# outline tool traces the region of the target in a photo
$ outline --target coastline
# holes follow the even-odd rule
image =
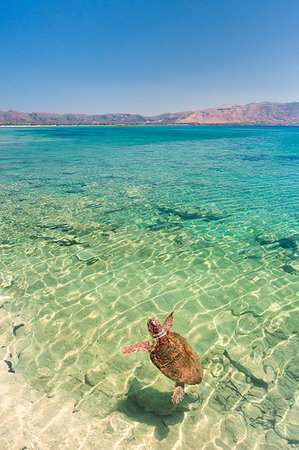
[[[119,123],[115,124],[0,124],[0,128],[18,128],[51,127],[115,127],[127,127],[144,126],[148,127],[167,126],[195,126],[199,127],[210,126],[223,126],[256,127],[299,127],[299,125],[293,124],[288,124],[250,123],[140,123],[124,124]]]

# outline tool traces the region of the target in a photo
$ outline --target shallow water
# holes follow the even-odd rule
[[[64,398],[73,404],[73,415],[85,413],[86,426],[97,418],[97,448],[212,448],[298,448],[298,402],[296,352],[298,325],[299,223],[298,219],[299,127],[110,127],[0,128],[0,183],[1,309],[8,317],[1,329],[6,335],[4,358],[28,386],[50,398]],[[202,385],[187,387],[184,402],[175,408],[171,402],[174,383],[163,376],[151,363],[146,352],[122,356],[121,351],[125,346],[148,338],[146,323],[148,317],[156,315],[162,322],[171,310],[175,311],[174,330],[184,336],[201,357],[204,373]],[[87,442],[80,448],[90,448],[93,444]]]

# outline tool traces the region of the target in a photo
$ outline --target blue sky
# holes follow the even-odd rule
[[[28,0],[24,1],[2,0],[0,4],[0,84],[1,88],[0,109],[5,110],[96,113],[121,112],[150,114],[200,109],[226,104],[245,103],[259,101],[290,101],[299,100],[299,0],[183,0],[59,0]]]

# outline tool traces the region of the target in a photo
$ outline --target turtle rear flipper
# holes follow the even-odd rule
[[[184,383],[178,383],[177,381],[173,396],[172,397],[172,401],[174,405],[181,403],[184,398],[185,395],[184,390]]]
[[[151,345],[148,341],[143,341],[129,346],[124,349],[122,353],[125,354],[127,354],[135,352],[147,351],[151,351],[152,346]]]

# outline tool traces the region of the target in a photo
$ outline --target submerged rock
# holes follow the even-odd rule
[[[17,331],[21,328],[25,326],[25,324],[23,323],[19,324],[14,324],[13,327],[13,335],[15,336],[17,335]]]
[[[292,274],[297,274],[297,273],[296,269],[291,266],[291,265],[286,264],[284,265],[279,267],[282,269],[287,273]]]
[[[72,230],[72,227],[67,225],[68,224],[50,224],[46,225],[37,225],[37,227],[43,229],[56,230],[60,230],[64,232],[68,232]]]
[[[79,242],[75,239],[71,239],[65,238],[67,239],[54,240],[54,243],[58,244],[60,246],[67,247],[75,245],[79,245],[88,246],[88,244],[84,244],[80,242]]]
[[[13,367],[12,362],[8,360],[4,360],[4,361],[8,367],[8,372],[11,373],[15,373],[15,369]]]
[[[179,209],[164,207],[158,207],[157,209],[161,212],[165,214],[171,214],[179,217],[183,220],[191,220],[202,219],[206,221],[217,221],[223,219],[224,219],[230,216],[229,214],[215,213],[205,210],[199,211],[201,210],[193,210],[189,211],[187,210]]]
[[[299,234],[294,234],[288,237],[275,240],[271,240],[258,236],[255,239],[259,244],[263,246],[267,245],[276,244],[280,247],[284,249],[290,249],[294,251],[298,249],[299,235]]]

